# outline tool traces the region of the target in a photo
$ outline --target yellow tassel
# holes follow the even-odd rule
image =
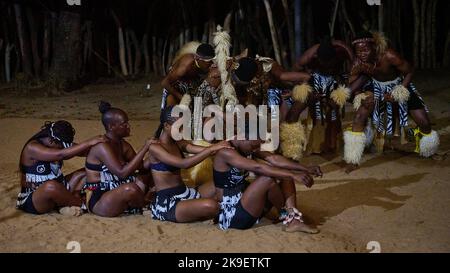
[[[306,148],[307,142],[306,136],[305,134],[305,130],[301,122],[297,122],[293,123],[282,123],[280,127],[280,143],[283,156],[297,161],[302,158],[303,154]]]
[[[341,109],[345,104],[348,99],[349,99],[350,95],[350,90],[344,86],[342,85],[341,84],[338,88],[331,93],[330,97]]]
[[[310,93],[312,93],[313,89],[309,84],[304,83],[304,84],[299,85],[295,86],[292,93],[292,98],[296,101],[300,101],[298,102],[304,103],[306,102]]]

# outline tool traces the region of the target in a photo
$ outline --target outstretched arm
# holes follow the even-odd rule
[[[178,141],[177,144],[182,151],[188,153],[193,154],[197,154],[202,152],[208,147],[193,144],[191,141],[181,140],[182,141]]]
[[[266,164],[259,163],[253,160],[243,157],[237,152],[233,150],[221,150],[217,156],[221,157],[227,165],[232,166],[237,168],[254,172],[256,174],[275,178],[282,179],[291,179],[297,182],[300,182],[304,184],[308,187],[311,187],[313,184],[313,178],[307,174],[303,173],[295,173],[288,171],[284,169],[277,168]]]
[[[311,166],[309,167],[301,164],[297,162],[291,160],[281,155],[272,153],[265,151],[258,151],[255,155],[259,158],[260,158],[268,162],[273,166],[284,169],[291,170],[308,172],[311,175],[318,176],[322,176],[323,174],[319,166]]]
[[[321,44],[317,44],[305,51],[296,64],[294,64],[293,69],[295,71],[306,71],[307,66],[311,63],[315,56],[320,45]]]
[[[229,144],[225,142],[220,142],[220,143],[213,145],[202,150],[201,152],[189,157],[183,158],[173,155],[168,152],[160,145],[152,145],[149,150],[152,156],[157,160],[164,163],[178,168],[185,169],[192,167],[196,165],[205,159],[219,150],[225,148],[230,148]],[[147,163],[144,165],[148,165]]]
[[[107,141],[103,136],[97,136],[78,144],[72,146],[68,148],[62,149],[49,148],[41,144],[37,143],[33,143],[27,146],[27,151],[30,157],[34,160],[51,162],[49,161],[55,161],[66,160],[74,157],[79,155],[83,155],[87,150],[99,143]]]

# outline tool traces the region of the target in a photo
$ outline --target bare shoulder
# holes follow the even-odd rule
[[[149,151],[152,152],[165,151],[165,148],[159,143],[153,143],[153,144],[149,146]]]
[[[216,153],[216,157],[229,158],[236,156],[240,156],[238,152],[237,154],[237,151],[233,149],[221,149]]]
[[[320,44],[315,44],[304,52],[304,55],[311,56],[315,55],[317,51],[320,46]]]
[[[125,140],[123,140],[122,143],[122,147],[124,151],[127,151],[131,149],[132,150],[134,150],[133,146],[128,142]]]
[[[37,141],[35,140],[33,140],[29,142],[25,145],[24,150],[24,151],[38,149],[44,147],[44,145],[43,145]]]
[[[186,54],[177,61],[173,66],[169,72],[167,76],[169,78],[182,76],[188,71],[189,67],[191,67],[194,61],[194,58],[192,54]]]
[[[395,61],[403,60],[403,57],[395,50],[391,48],[388,48],[385,52],[385,54],[384,55],[387,60],[397,62]]]
[[[193,54],[187,54],[182,57],[181,58],[178,62],[179,67],[182,69],[186,69],[191,66],[194,62],[195,61],[194,56]]]

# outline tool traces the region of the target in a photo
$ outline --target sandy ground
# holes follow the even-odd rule
[[[69,241],[79,241],[82,252],[369,252],[366,247],[370,241],[378,241],[382,252],[450,252],[450,158],[443,156],[443,160],[421,159],[411,152],[414,146],[410,144],[403,147],[404,151],[391,151],[381,155],[367,154],[363,167],[349,175],[343,172],[341,160],[338,156],[331,161],[318,156],[307,157],[303,162],[321,164],[325,174],[322,179],[317,179],[314,188],[308,189],[298,186],[298,199],[301,211],[322,230],[318,235],[292,234],[283,232],[281,224],[274,225],[267,220],[247,231],[234,230],[222,231],[207,222],[188,224],[176,224],[151,220],[149,216],[130,216],[108,219],[86,214],[78,218],[65,217],[57,213],[40,216],[29,215],[15,209],[15,200],[19,189],[18,172],[18,157],[23,144],[47,120],[65,118],[72,122],[77,131],[76,140],[82,140],[102,132],[96,105],[101,98],[128,111],[131,119],[132,135],[129,140],[138,149],[157,126],[160,92],[159,86],[155,83],[150,94],[142,95],[146,82],[137,83],[102,84],[90,85],[73,93],[55,97],[47,97],[31,92],[25,97],[15,94],[11,86],[0,88],[0,146],[2,154],[0,158],[0,252],[71,252],[66,248]],[[417,81],[432,112],[434,126],[442,132],[440,153],[448,152],[450,148],[450,86],[439,73],[428,73]],[[80,157],[66,162],[64,171],[68,173],[82,166],[84,162]]]

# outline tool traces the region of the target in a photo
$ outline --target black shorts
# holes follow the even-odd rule
[[[230,223],[230,224],[229,228],[240,229],[244,230],[247,229],[251,228],[258,220],[258,219],[259,218],[253,217],[242,205],[240,200],[236,206],[236,211]]]
[[[39,213],[36,209],[33,203],[32,199],[33,193],[31,193],[27,198],[25,202],[20,206],[17,208],[27,213],[38,215],[40,215],[43,213]]]
[[[152,213],[152,218],[156,220],[167,221],[173,222],[177,223],[175,212],[176,212],[176,207],[179,202],[186,200],[191,200],[200,198],[200,194],[196,189],[187,187],[183,185],[180,186],[163,190],[157,192],[155,200],[150,206]]]

